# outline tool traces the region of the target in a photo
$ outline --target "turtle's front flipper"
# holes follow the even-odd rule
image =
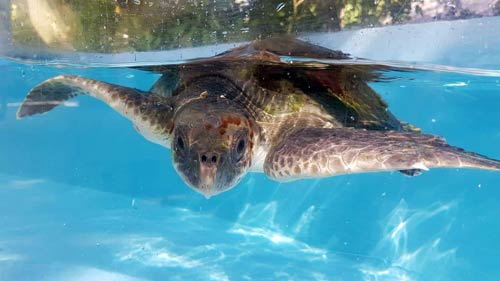
[[[264,171],[270,178],[280,181],[289,181],[303,178],[332,176],[342,174],[396,170],[422,169],[426,170],[433,167],[456,167],[484,169],[500,171],[500,161],[492,159],[448,145],[443,139],[435,136],[410,132],[382,131],[373,131],[360,129],[344,128],[336,129],[306,128],[293,131],[284,137],[267,155],[264,166]]]
[[[32,115],[47,112],[55,107],[76,96],[81,95],[89,95],[102,101],[127,118],[131,120],[143,135],[150,140],[165,145],[166,140],[164,136],[168,132],[172,122],[173,108],[170,98],[149,94],[136,89],[120,86],[72,75],[61,75],[45,81],[34,88],[30,91],[18,110],[17,115],[18,119]]]

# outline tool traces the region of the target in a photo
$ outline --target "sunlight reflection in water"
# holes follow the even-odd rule
[[[443,216],[447,218],[454,217],[449,214],[457,206],[456,202],[444,203],[436,203],[426,208],[411,210],[403,199],[399,203],[382,223],[384,225],[383,232],[383,237],[373,252],[374,255],[383,256],[387,257],[383,266],[376,267],[368,264],[361,265],[359,269],[363,274],[366,281],[411,280],[425,280],[423,277],[430,275],[437,279],[440,274],[446,274],[445,270],[453,264],[456,252],[456,248],[446,249],[440,249],[441,237],[445,236],[449,231],[454,221],[448,219],[449,223],[439,225],[439,229],[435,231],[433,236],[429,236],[424,242],[417,243],[418,247],[411,247],[410,244],[414,244],[411,238],[419,236],[418,232],[425,228],[424,224],[428,223],[432,220]]]
[[[29,247],[13,240],[0,244],[0,267],[16,263],[20,267],[12,267],[6,276],[27,276],[27,280],[34,280],[30,272],[53,271],[51,265],[26,271],[30,266],[43,260],[59,261],[63,269],[36,280],[80,280],[92,276],[89,280],[157,280],[157,276],[175,276],[174,280],[260,280],[265,279],[284,280],[351,280],[381,281],[392,280],[430,280],[426,278],[443,276],[453,267],[456,249],[447,249],[444,242],[456,214],[456,202],[433,204],[427,207],[411,208],[402,200],[380,222],[382,232],[374,249],[366,253],[342,251],[330,245],[314,243],[307,239],[308,229],[316,231],[312,224],[321,219],[321,206],[309,205],[293,218],[289,226],[282,223],[281,210],[290,208],[290,204],[277,201],[253,204],[245,203],[236,220],[228,221],[219,219],[212,214],[183,208],[161,206],[153,202],[137,199],[136,208],[131,208],[129,198],[73,187],[59,186],[35,179],[7,179],[2,193],[8,201],[32,200],[36,210],[42,210],[38,206],[44,206],[43,212],[29,213],[23,212],[13,213],[3,229],[3,237],[8,239],[7,233],[15,234],[23,241],[32,241]],[[42,221],[49,216],[53,224],[31,224],[30,231],[20,230],[17,222]],[[67,263],[68,252],[75,253],[86,252],[75,264]],[[19,183],[40,185],[44,188],[18,188]],[[101,268],[98,261],[113,264],[113,268]],[[83,213],[77,213],[85,206],[96,206]],[[63,206],[68,212],[56,212]],[[108,202],[115,202],[115,207],[110,207]],[[38,233],[36,239],[28,233]],[[8,189],[17,191],[7,193]],[[25,233],[19,236],[18,231]]]
[[[146,237],[140,238],[130,239],[128,244],[130,245],[126,251],[118,253],[117,256],[119,261],[133,261],[142,263],[149,266],[162,267],[172,267],[191,268],[200,266],[201,262],[191,259],[187,256],[179,255],[171,252],[167,248],[156,244],[158,244],[164,241],[161,237]]]
[[[51,276],[45,280],[60,281],[85,281],[89,280],[108,281],[146,281],[146,280],[114,272],[91,267],[77,266],[72,267],[67,267],[58,271]]]
[[[282,248],[288,247],[300,253],[312,255],[305,257],[310,260],[327,260],[327,251],[325,250],[313,247],[303,242],[297,240],[292,236],[284,234],[275,223],[277,208],[278,210],[278,203],[274,201],[263,206],[259,204],[251,207],[248,203],[240,213],[238,219],[228,233],[240,234],[246,238],[248,243],[253,243],[248,238],[262,238],[273,244],[282,246]],[[295,228],[295,232],[298,232],[312,221],[313,217],[314,206],[311,206],[301,217]]]

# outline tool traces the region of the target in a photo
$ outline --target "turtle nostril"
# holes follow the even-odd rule
[[[218,155],[215,153],[204,153],[200,155],[200,161],[206,165],[218,164],[217,163],[218,159]]]

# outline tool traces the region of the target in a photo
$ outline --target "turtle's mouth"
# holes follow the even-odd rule
[[[202,165],[190,165],[177,164],[175,167],[178,173],[183,179],[185,183],[197,192],[203,195],[207,199],[222,192],[226,190],[224,187],[224,183],[220,182],[221,176],[217,175],[218,167],[216,166],[207,167]]]
[[[217,167],[213,166],[212,167],[200,166],[199,179],[199,183],[198,188],[196,188],[197,191],[201,193],[208,199],[213,195],[218,194],[216,186],[215,188],[216,183],[217,171]]]

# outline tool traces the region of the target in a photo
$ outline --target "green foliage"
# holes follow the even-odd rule
[[[53,48],[69,47],[73,50],[99,52],[113,52],[159,50],[238,41],[245,41],[275,35],[289,34],[294,35],[306,32],[336,31],[342,29],[400,23],[409,20],[412,12],[412,3],[416,3],[414,14],[419,15],[421,0],[234,0],[38,0],[49,3],[50,8],[58,10],[53,14],[65,14],[65,24],[72,27],[64,37],[69,42],[44,42]],[[24,10],[24,16],[17,10],[16,17],[12,16],[13,37],[18,42],[25,44],[32,42],[41,43],[28,19],[28,12]],[[492,8],[500,14],[500,1]],[[64,9],[69,9],[73,13],[64,13]],[[11,0],[22,3],[25,0]],[[18,7],[27,8],[21,4]],[[52,36],[58,38],[62,36]]]
[[[75,19],[79,27],[75,34],[73,36],[73,47],[78,50],[87,51],[106,52],[110,52],[114,49],[114,45],[116,40],[115,36],[118,26],[117,22],[118,16],[114,13],[115,7],[111,1],[101,0],[82,1],[74,0],[66,0],[66,4],[70,5],[74,11],[78,11],[77,15]]]

